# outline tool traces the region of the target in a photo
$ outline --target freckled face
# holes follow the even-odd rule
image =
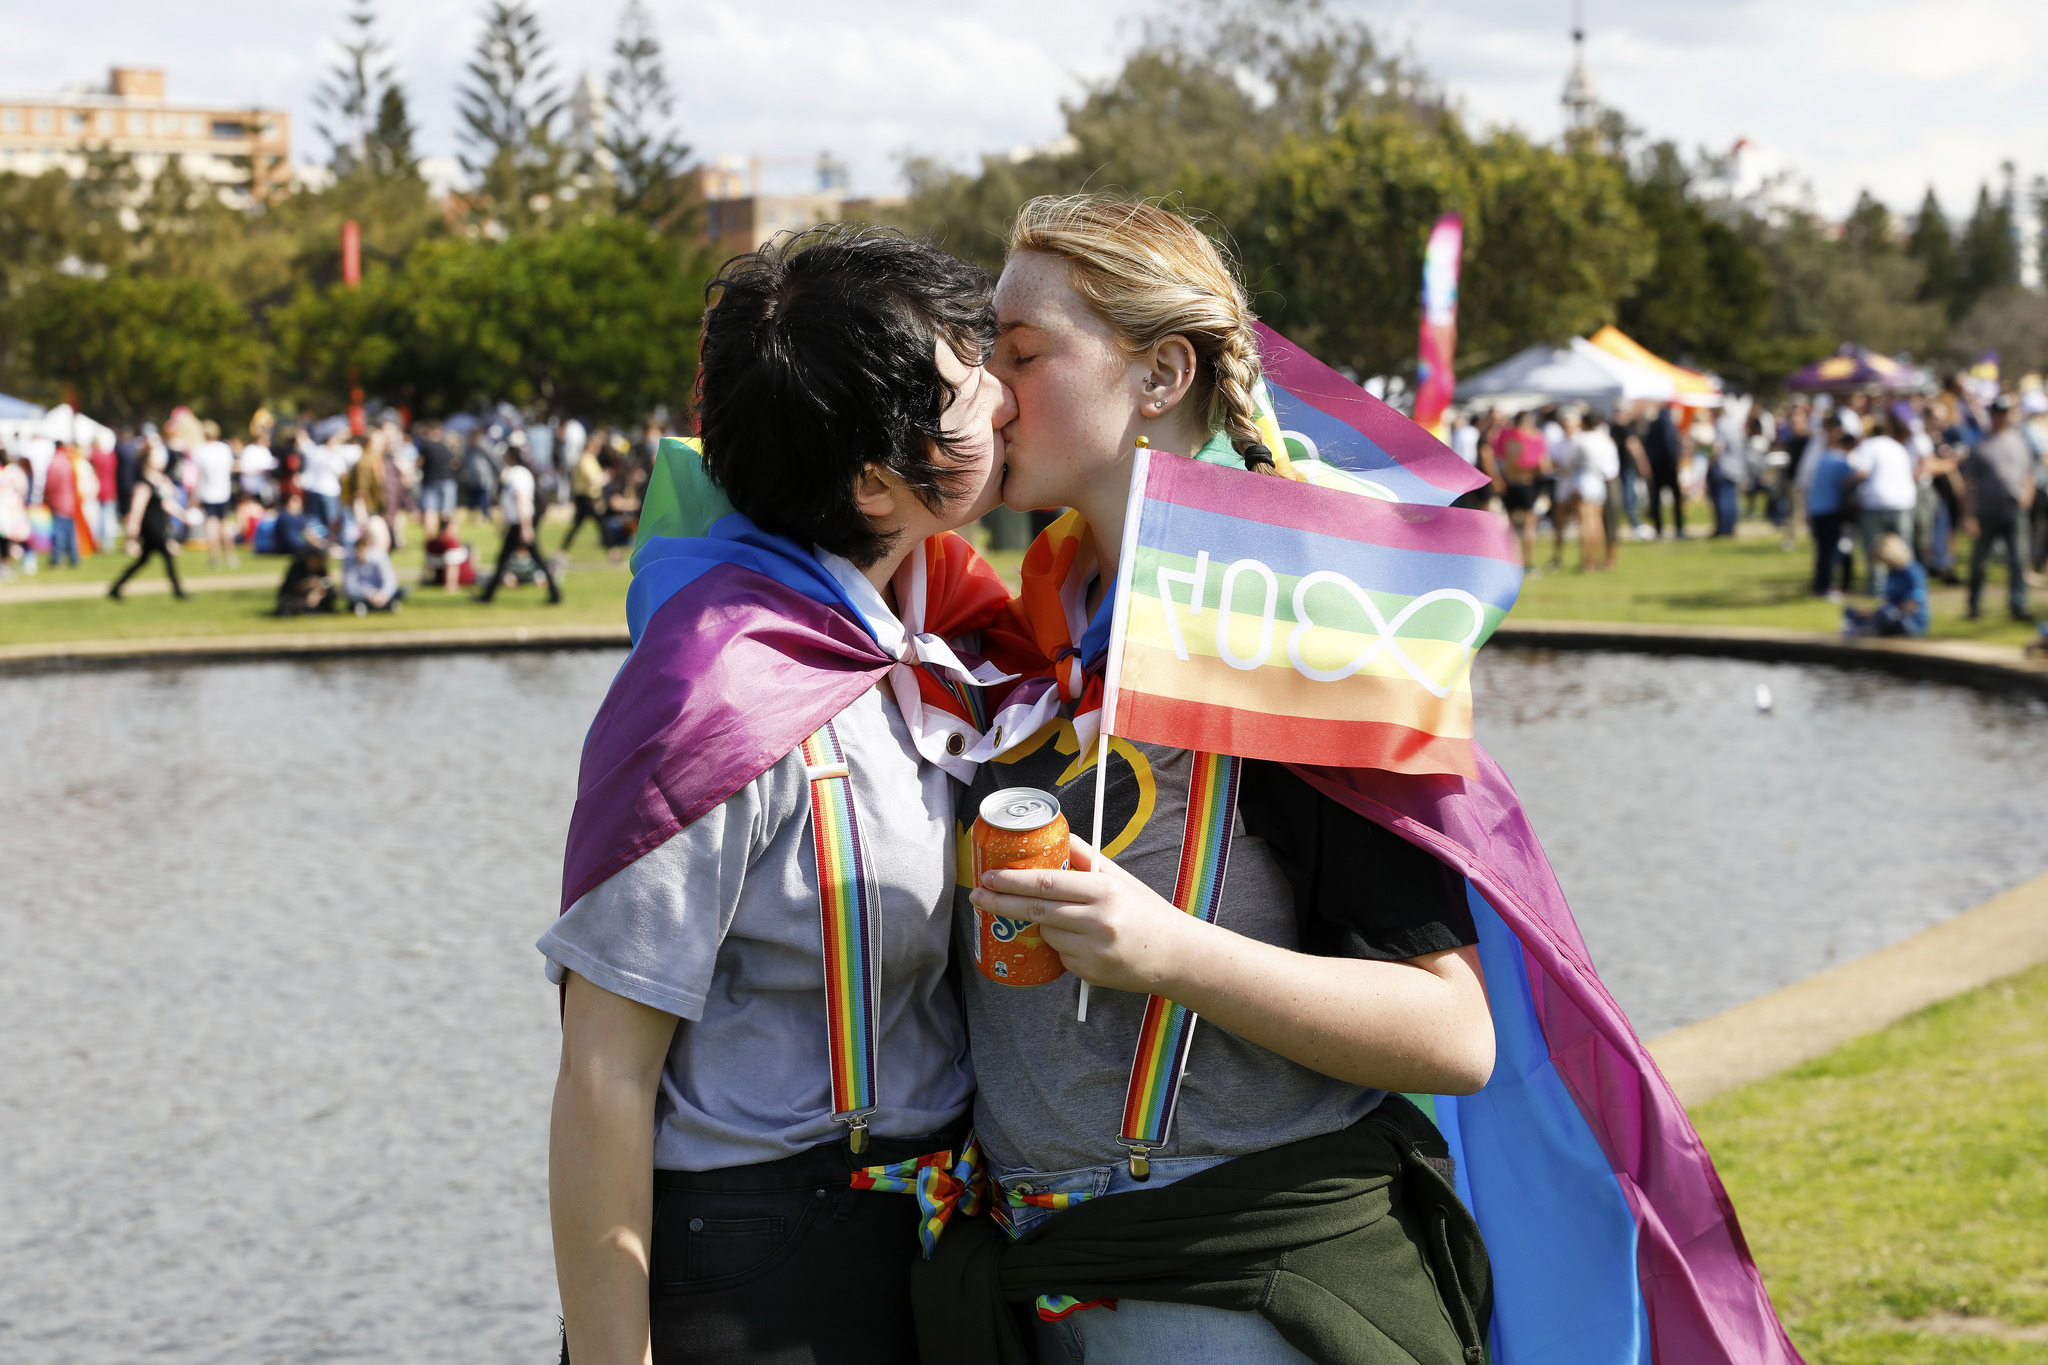
[[[1015,418],[1015,403],[1007,386],[988,366],[963,363],[943,337],[935,342],[935,358],[941,374],[956,391],[942,418],[943,428],[955,443],[951,452],[941,452],[937,459],[963,475],[960,492],[930,512],[936,523],[926,534],[968,524],[994,509],[1003,500],[1004,430]]]
[[[1071,506],[1082,500],[1084,490],[1109,476],[1130,457],[1128,434],[1137,411],[1144,368],[1121,351],[1112,332],[1071,285],[1064,261],[1043,253],[1022,252],[1008,261],[993,297],[1001,336],[990,368],[1015,392],[1016,416],[1005,430],[1008,465],[1002,500],[1015,510]]]

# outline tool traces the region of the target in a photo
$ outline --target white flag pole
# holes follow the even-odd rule
[[[1099,857],[1102,850],[1108,755],[1117,702],[1130,600],[1130,575],[1118,571],[1109,589],[1113,593],[1111,634],[1108,646],[1096,760],[1096,786],[1091,844]],[[1147,440],[1140,436],[1135,456],[1119,556],[1124,565],[1130,564],[1138,542],[1150,456]],[[1089,983],[1081,981],[1076,1021],[1086,1022],[1090,991]]]

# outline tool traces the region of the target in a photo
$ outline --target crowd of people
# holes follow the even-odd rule
[[[557,603],[564,557],[587,522],[607,555],[621,559],[632,541],[642,494],[665,426],[652,418],[636,433],[590,426],[574,418],[540,419],[504,405],[489,415],[411,420],[394,409],[352,429],[347,418],[290,420],[259,410],[239,435],[180,407],[163,422],[120,431],[112,441],[36,439],[0,453],[0,578],[78,565],[84,555],[125,552],[133,560],[108,589],[114,600],[152,558],[161,558],[175,596],[187,595],[177,569],[181,550],[203,544],[210,568],[237,568],[242,554],[282,556],[287,563],[274,608],[281,616],[346,609],[361,613],[399,610],[409,593],[390,557],[416,532],[422,543],[422,583],[452,593],[473,587],[477,601],[489,603],[501,587],[542,582]],[[557,503],[573,506],[573,519],[557,559],[543,554],[538,532],[543,517]],[[464,532],[497,523],[497,556],[488,568]]]
[[[585,527],[615,561],[628,549],[664,423],[650,418],[637,433],[530,416],[505,405],[488,415],[410,420],[389,410],[354,433],[345,418],[287,421],[260,410],[238,436],[184,409],[106,442],[32,441],[0,454],[0,578],[124,550],[132,561],[108,590],[113,598],[155,557],[180,597],[179,551],[203,544],[210,567],[236,567],[243,552],[286,558],[276,612],[398,611],[408,595],[390,553],[422,537],[421,584],[491,602],[503,586],[541,584],[559,602],[561,566]],[[2048,564],[2048,499],[2034,496],[2048,475],[2048,394],[2031,381],[2015,393],[1961,374],[1932,396],[1733,401],[1717,411],[1642,402],[1604,411],[1574,404],[1454,412],[1449,444],[1491,479],[1462,504],[1495,508],[1513,523],[1529,572],[1561,568],[1574,538],[1579,572],[1614,570],[1624,541],[1686,536],[1687,501],[1707,503],[1714,537],[1734,537],[1746,515],[1795,550],[1802,528],[1813,549],[1812,594],[1844,605],[1844,633],[1922,636],[1930,626],[1929,582],[1967,583],[1967,615],[1977,618],[1995,557],[2004,571],[2009,615],[2031,622],[2027,589]],[[543,554],[537,528],[558,504],[570,517],[557,557]],[[489,565],[464,532],[496,523],[499,545]],[[1875,599],[1871,609],[1845,605],[1852,592]],[[1957,556],[1958,533],[1972,542],[1966,563]]]
[[[1792,399],[1774,408],[1759,402],[1734,401],[1717,412],[1644,402],[1601,414],[1581,404],[1467,411],[1454,418],[1450,444],[1492,481],[1463,500],[1466,506],[1494,506],[1514,524],[1529,571],[1563,568],[1568,533],[1577,532],[1580,572],[1613,569],[1621,541],[1665,536],[1684,538],[1687,498],[1702,498],[1711,510],[1713,537],[1736,536],[1745,513],[1773,527],[1788,551],[1804,526],[1813,549],[1812,594],[1839,603],[1857,589],[1877,600],[1874,609],[1844,606],[1844,633],[1918,636],[1929,629],[1929,580],[1967,584],[1967,615],[1978,619],[1994,554],[2003,562],[2010,617],[2031,623],[2027,586],[2048,564],[2048,500],[2034,495],[2048,475],[2048,392],[2029,381],[2017,393],[1960,373],[1933,396]],[[1972,541],[1966,569],[1957,559],[1957,533]],[[1547,524],[1549,557],[1539,563],[1538,543]]]

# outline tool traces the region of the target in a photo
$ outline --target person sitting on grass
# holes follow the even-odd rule
[[[328,543],[323,525],[309,520],[301,532],[277,595],[274,614],[283,617],[336,610],[337,601],[328,572]]]
[[[293,485],[287,493],[283,505],[275,517],[271,544],[274,553],[296,556],[305,547],[308,528],[316,524],[306,513],[303,494]]]
[[[452,514],[441,521],[424,548],[424,583],[438,583],[451,593],[475,583],[475,569],[470,550],[462,540]]]
[[[1929,629],[1930,613],[1928,580],[1925,569],[1914,560],[1911,549],[1903,537],[1895,533],[1884,535],[1874,552],[1875,561],[1886,569],[1882,603],[1873,611],[1845,608],[1842,630],[1845,636],[1892,636],[1923,637]]]
[[[386,612],[398,610],[406,595],[390,556],[390,530],[382,515],[371,514],[365,522],[363,532],[353,549],[344,573],[344,590],[358,616],[371,611]]]

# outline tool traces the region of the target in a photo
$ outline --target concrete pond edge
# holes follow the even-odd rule
[[[1813,1059],[1921,1009],[2048,961],[2048,873],[1914,936],[1650,1040],[1649,1049],[1682,1101],[1690,1105]],[[1551,621],[1504,622],[1492,641],[1511,648],[1652,653],[1818,664],[1963,685],[1983,691],[2048,698],[2048,664],[2025,659],[2016,649],[1954,641],[1850,640],[1777,629]],[[310,632],[35,643],[0,646],[0,676],[170,664],[397,657],[430,654],[627,647],[624,626],[536,626]]]

